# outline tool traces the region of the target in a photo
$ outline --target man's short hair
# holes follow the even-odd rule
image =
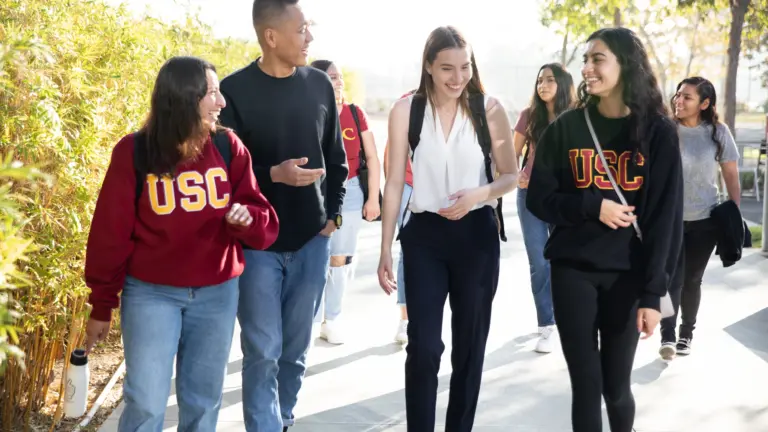
[[[288,6],[295,5],[297,4],[299,0],[253,0],[252,17],[254,27],[258,32],[263,26],[272,22],[283,14]]]

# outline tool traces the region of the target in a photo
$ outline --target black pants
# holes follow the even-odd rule
[[[486,343],[490,325],[492,303],[498,283],[500,251],[499,238],[491,208],[486,206],[470,213],[459,221],[450,221],[436,214],[426,212],[413,214],[400,235],[404,261],[407,306],[409,314],[407,355],[405,366],[405,386],[407,430],[411,432],[434,431],[438,375],[441,357],[445,347],[441,337],[445,300],[449,299],[452,315],[452,372],[445,430],[460,432],[472,430],[480,388]]]
[[[672,299],[676,314],[661,321],[661,333],[663,342],[676,342],[675,329],[678,312],[681,308],[681,322],[679,334],[680,338],[692,338],[701,299],[701,289],[702,279],[708,262],[716,246],[717,240],[717,225],[709,218],[704,220],[684,222],[684,233],[683,246],[670,289],[670,295]]]
[[[572,392],[572,424],[574,432],[602,432],[601,395],[605,400],[611,432],[631,432],[634,421],[635,404],[630,385],[632,367],[639,336],[636,324],[640,288],[637,283],[638,277],[632,272],[591,272],[577,269],[566,264],[553,262],[551,266],[551,285],[555,319],[570,377]]]

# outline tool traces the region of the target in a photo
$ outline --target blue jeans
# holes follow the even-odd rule
[[[240,279],[240,299],[238,317],[241,328],[241,345],[244,357],[242,375],[243,407],[246,430],[256,432],[279,432],[283,426],[291,426],[294,422],[293,412],[306,369],[306,356],[310,346],[313,318],[318,310],[328,270],[330,257],[330,238],[318,234],[296,252],[245,251],[246,267]]]
[[[517,203],[518,215],[521,225],[524,243],[529,261],[531,284],[539,327],[555,325],[550,280],[550,262],[544,258],[544,248],[549,236],[549,225],[535,216],[526,208],[526,201],[527,189],[517,189]]]
[[[401,247],[397,269],[397,301],[398,305],[406,305],[405,288],[405,283],[402,246]],[[404,223],[403,219],[407,219],[405,214],[405,210],[410,200],[412,192],[412,187],[405,183],[401,200],[401,204],[398,216],[398,230],[402,230]]]
[[[146,283],[128,276],[122,294],[121,323],[126,369],[123,393],[125,407],[119,421],[119,430],[137,432],[159,432],[163,430],[163,424],[170,391],[175,355],[176,359],[176,393],[179,410],[179,431],[215,431],[221,401],[223,384],[232,341],[238,301],[238,278],[232,279],[219,285],[200,288],[179,288]]]

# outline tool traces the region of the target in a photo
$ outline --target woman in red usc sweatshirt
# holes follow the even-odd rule
[[[120,305],[122,332],[126,365],[124,392],[125,409],[118,424],[121,431],[161,431],[176,357],[176,392],[179,409],[180,430],[215,430],[237,311],[238,279],[244,268],[243,246],[264,250],[275,241],[278,231],[277,214],[261,193],[252,170],[251,155],[233,132],[217,127],[218,114],[225,105],[214,66],[194,57],[173,57],[161,68],[155,83],[149,117],[141,131],[126,136],[115,146],[95,209],[87,247],[85,273],[92,309],[86,331],[88,351],[108,334],[112,310]]]

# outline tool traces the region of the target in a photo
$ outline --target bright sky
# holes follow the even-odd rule
[[[403,80],[396,91],[413,86],[411,73],[418,70],[424,44],[430,31],[441,25],[454,25],[464,32],[476,52],[482,75],[493,91],[499,91],[523,104],[527,98],[539,65],[555,59],[554,54],[559,48],[562,40],[553,30],[545,28],[540,24],[540,0],[300,0],[307,15],[317,23],[314,32],[315,40],[310,48],[312,57],[328,58],[342,65],[361,71],[363,75],[391,77],[391,81]],[[181,18],[186,9],[199,10],[202,21],[212,26],[214,34],[256,40],[250,19],[252,0],[104,0],[113,4],[125,3],[137,13],[151,7],[152,15],[168,19]],[[751,74],[748,67],[739,70],[738,99],[762,102],[768,95],[757,79],[758,73]],[[575,80],[579,80],[579,61],[569,66]],[[482,64],[490,61],[494,63],[492,68]]]
[[[385,2],[369,0],[301,0],[307,15],[318,23],[314,30],[315,40],[311,48],[312,56],[328,56],[338,62],[355,67],[379,64],[383,67],[419,63],[423,45],[430,31],[440,25],[451,24],[461,29],[473,44],[478,56],[484,57],[505,46],[528,47],[539,50],[546,47],[546,51],[553,52],[558,48],[559,38],[539,24],[539,3],[535,0],[391,0]],[[125,2],[134,10],[143,11],[149,4],[156,15],[169,18],[179,15],[187,5],[200,9],[202,20],[211,25],[217,35],[255,39],[250,17],[252,0],[106,0],[114,4]]]

